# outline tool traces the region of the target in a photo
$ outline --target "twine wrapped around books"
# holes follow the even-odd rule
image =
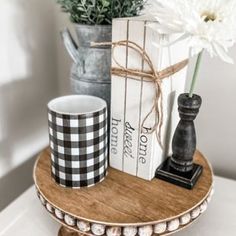
[[[163,147],[161,137],[162,128],[163,124],[163,94],[161,84],[163,79],[167,78],[172,75],[176,73],[185,67],[188,63],[188,58],[180,62],[170,66],[160,71],[156,71],[152,61],[147,53],[144,49],[134,42],[127,40],[124,40],[116,42],[111,42],[91,43],[91,47],[100,46],[112,46],[112,57],[114,62],[116,63],[117,67],[112,67],[111,72],[112,74],[120,77],[132,79],[137,80],[141,80],[147,82],[151,82],[154,84],[155,92],[155,96],[152,108],[145,117],[142,122],[141,126],[142,130],[145,126],[145,123],[150,116],[151,116],[154,111],[155,115],[155,122],[151,128],[150,133],[156,132],[155,133],[158,141],[161,147]],[[143,61],[143,62],[147,64],[150,70],[143,70],[127,68],[123,66],[119,63],[115,57],[115,53],[114,52],[117,47],[125,47],[131,49],[135,51],[139,54]]]

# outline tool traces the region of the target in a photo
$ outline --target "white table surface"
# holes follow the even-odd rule
[[[57,236],[60,225],[51,218],[41,204],[36,195],[34,187],[31,187],[4,210],[0,214],[0,236]],[[215,177],[215,193],[206,212],[194,223],[186,229],[175,234],[177,236],[232,236],[236,235],[236,181],[231,180],[219,177]]]

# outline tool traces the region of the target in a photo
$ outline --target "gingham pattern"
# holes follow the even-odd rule
[[[56,182],[62,186],[76,188],[95,185],[94,184],[103,180],[106,174],[107,164],[107,109],[105,108],[100,111],[94,113],[79,115],[70,115],[60,114],[50,110],[48,110],[49,133],[51,152],[52,175]]]

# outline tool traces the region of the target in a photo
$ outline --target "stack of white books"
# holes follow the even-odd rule
[[[155,176],[155,170],[170,153],[171,141],[173,134],[179,120],[177,105],[177,96],[184,91],[186,78],[187,67],[186,67],[168,78],[165,78],[162,83],[163,103],[163,122],[161,139],[162,141],[163,149],[158,142],[155,133],[149,132],[155,122],[156,114],[153,112],[147,119],[142,128],[142,123],[152,107],[155,99],[155,87],[154,83],[144,81],[143,78],[132,79],[127,76],[123,77],[112,75],[111,117],[110,152],[110,166],[127,173],[150,181]],[[161,35],[146,25],[152,22],[144,17],[114,19],[113,24],[112,41],[115,42],[125,40],[134,42],[144,49],[149,56],[156,70],[159,71],[188,58],[189,51],[184,41],[173,42],[176,35],[171,36]],[[116,62],[125,68],[136,69],[141,71],[145,71],[150,69],[141,56],[134,50],[128,47],[117,47],[113,53],[112,67],[119,67]],[[156,47],[154,43],[161,45],[166,44],[166,46]]]

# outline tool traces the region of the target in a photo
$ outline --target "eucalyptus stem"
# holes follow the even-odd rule
[[[196,63],[193,76],[191,84],[189,93],[189,97],[192,97],[193,96],[193,92],[195,87],[197,76],[199,71],[200,63],[202,58],[203,50],[198,54]]]

